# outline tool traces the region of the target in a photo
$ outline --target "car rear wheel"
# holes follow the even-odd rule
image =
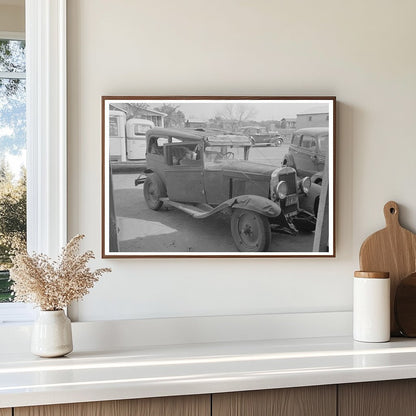
[[[231,221],[231,233],[235,244],[238,250],[244,252],[262,252],[268,250],[271,240],[271,231],[268,219],[263,215],[252,211],[241,209],[235,209],[232,214]]]
[[[162,196],[162,188],[159,180],[155,179],[154,175],[149,175],[145,180],[143,187],[143,191],[146,202],[149,208],[156,211],[160,209],[163,203],[160,199]]]

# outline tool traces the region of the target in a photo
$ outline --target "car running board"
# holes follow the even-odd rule
[[[175,202],[170,200],[169,198],[159,198],[166,204],[181,210],[195,218],[203,219],[217,213],[235,208],[250,210],[257,212],[268,217],[278,217],[281,213],[280,206],[268,199],[257,195],[242,195],[228,199],[214,208],[207,204],[195,204]]]
[[[228,207],[228,205],[221,204],[217,207],[213,208],[208,205],[203,204],[195,205],[183,203],[176,202],[172,201],[167,198],[160,198],[161,201],[190,215],[195,218],[203,219],[209,217],[209,216],[221,211]]]

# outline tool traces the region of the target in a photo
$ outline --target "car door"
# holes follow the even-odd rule
[[[296,133],[295,133],[292,138],[291,144],[289,150],[289,152],[293,159],[294,165],[295,166],[289,165],[293,167],[297,167],[299,162],[300,162],[300,145],[302,136],[300,134]]]
[[[179,154],[183,145],[175,146],[168,146],[168,153],[170,153],[170,163],[166,166],[165,170],[166,186],[169,199],[176,202],[193,203],[205,203],[205,196],[203,176],[203,165],[201,159],[195,160],[189,160],[185,158],[181,158],[181,160],[176,161],[175,153]]]
[[[306,134],[302,135],[299,150],[297,154],[296,167],[300,176],[311,176],[318,171],[318,166],[317,162],[318,158],[317,153],[317,141],[315,137]]]
[[[325,134],[324,135],[320,135],[317,139],[318,148],[317,151],[317,157],[315,162],[316,170],[319,171],[323,171],[324,169],[328,153],[328,136],[329,135]]]

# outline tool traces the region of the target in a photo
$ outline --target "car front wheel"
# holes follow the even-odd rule
[[[163,203],[160,199],[162,196],[162,191],[160,181],[153,177],[153,175],[149,175],[145,180],[143,187],[143,189],[145,200],[149,208],[156,211],[160,209]]]
[[[252,211],[241,209],[235,209],[232,214],[231,221],[231,233],[235,244],[238,250],[244,252],[262,252],[268,250],[271,240],[271,231],[268,219],[263,215]]]

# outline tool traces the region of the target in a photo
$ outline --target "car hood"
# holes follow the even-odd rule
[[[262,174],[266,176],[271,176],[272,172],[279,167],[275,166],[275,167],[270,165],[247,161],[234,160],[222,161],[222,170],[225,172],[240,172],[258,174]]]

